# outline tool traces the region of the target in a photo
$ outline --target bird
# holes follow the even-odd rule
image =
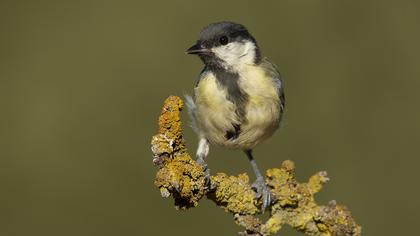
[[[264,178],[254,158],[253,149],[260,143],[273,135],[280,126],[285,109],[285,99],[283,79],[277,67],[266,58],[262,56],[261,50],[257,42],[244,25],[229,21],[223,21],[210,24],[204,27],[199,34],[196,43],[185,52],[188,54],[197,55],[205,65],[199,75],[195,85],[193,97],[186,95],[186,103],[191,119],[192,127],[197,134],[199,140],[196,154],[198,163],[202,165],[206,171],[206,178],[210,177],[208,166],[206,161],[211,145],[221,146],[229,149],[240,150],[244,152],[249,160],[256,177],[255,181],[252,185],[252,189],[256,192],[256,196],[261,200],[261,208],[263,212],[271,203],[272,197]]]

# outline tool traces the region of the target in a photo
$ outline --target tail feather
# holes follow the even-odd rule
[[[199,131],[196,120],[196,105],[193,99],[190,95],[184,95],[185,99],[185,103],[187,107],[188,112],[191,119],[190,125],[197,134],[199,134]]]

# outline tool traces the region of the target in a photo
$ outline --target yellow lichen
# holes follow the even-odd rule
[[[258,212],[257,203],[255,193],[251,188],[249,184],[249,179],[246,174],[242,174],[237,177],[233,176],[228,176],[223,173],[219,173],[215,176],[211,176],[211,180],[214,191],[210,191],[208,194],[209,198],[215,201],[218,205],[222,206],[225,210],[233,213],[246,214],[250,214],[252,215]]]
[[[314,194],[320,191],[321,190],[323,185],[329,181],[329,178],[327,177],[327,173],[324,171],[320,172],[318,172],[318,173],[310,177],[309,181],[308,182],[308,187],[311,193]]]
[[[262,234],[267,235],[269,235],[274,234],[280,230],[282,226],[285,222],[284,222],[282,214],[276,213],[272,215],[262,227],[261,230]]]

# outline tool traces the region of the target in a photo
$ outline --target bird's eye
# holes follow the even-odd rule
[[[219,41],[221,45],[227,45],[229,41],[227,36],[223,36],[221,37],[220,37]]]

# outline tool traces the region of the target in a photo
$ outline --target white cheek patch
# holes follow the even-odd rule
[[[219,46],[212,49],[213,53],[219,58],[224,61],[227,67],[237,68],[245,64],[253,64],[255,57],[255,44],[249,40],[245,42],[233,42],[223,46]]]

